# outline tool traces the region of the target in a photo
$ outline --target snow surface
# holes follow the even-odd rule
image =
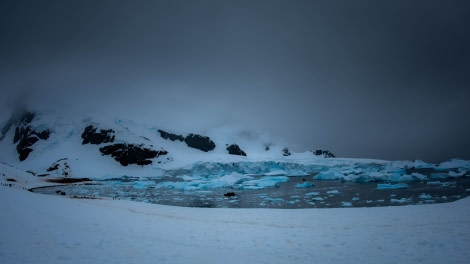
[[[277,209],[231,209],[187,208],[132,202],[120,200],[82,200],[38,194],[2,186],[0,190],[0,210],[2,214],[0,221],[0,263],[429,263],[467,263],[470,253],[470,198],[451,203],[428,205],[370,208],[310,209],[289,210]]]
[[[127,176],[138,177],[176,177],[178,181],[167,180],[164,184],[166,188],[201,189],[236,186],[248,189],[261,189],[288,180],[291,175],[325,180],[336,179],[361,182],[384,181],[396,183],[414,180],[429,180],[427,175],[409,169],[433,169],[432,183],[440,183],[439,179],[464,177],[470,170],[470,162],[456,159],[438,164],[431,164],[421,161],[389,161],[339,158],[333,159],[315,157],[311,152],[295,153],[285,158],[282,154],[283,144],[272,143],[268,138],[247,133],[207,132],[217,145],[214,151],[207,153],[189,148],[182,142],[174,142],[162,139],[157,132],[159,127],[137,124],[129,120],[94,116],[75,119],[51,117],[46,113],[38,113],[32,124],[34,128],[48,128],[53,132],[47,141],[38,141],[27,160],[20,163],[12,140],[15,129],[11,129],[0,143],[0,202],[0,263],[466,263],[470,254],[470,198],[451,203],[393,207],[321,209],[227,209],[175,207],[118,200],[82,200],[27,192],[23,189],[52,184],[25,172],[29,170],[37,175],[45,172],[50,165],[62,158],[67,158],[72,177],[86,177],[98,179]],[[124,142],[169,150],[170,155],[154,159],[152,165],[143,167],[134,165],[123,167],[111,158],[100,154],[97,146],[81,144],[81,133],[88,124],[94,124],[100,129],[114,129],[117,142]],[[228,155],[225,146],[235,142],[249,157]],[[390,198],[394,202],[407,204],[407,200]],[[329,195],[339,195],[338,191],[332,191]],[[137,182],[145,188],[146,181]],[[266,202],[279,203],[275,198]],[[315,197],[315,201],[321,201],[322,197]],[[271,150],[264,151],[267,144]],[[424,204],[431,201],[423,198]],[[310,196],[319,195],[311,191]]]

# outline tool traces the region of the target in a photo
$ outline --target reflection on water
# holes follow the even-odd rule
[[[442,180],[423,182],[407,182],[407,188],[392,189],[378,189],[378,183],[358,183],[343,181],[311,180],[311,177],[289,177],[288,182],[278,182],[275,187],[269,187],[261,189],[218,188],[206,189],[184,190],[168,188],[159,188],[158,184],[169,180],[160,178],[150,178],[144,179],[135,177],[127,177],[97,181],[87,183],[35,188],[30,191],[40,193],[58,195],[64,195],[77,198],[92,198],[101,197],[177,206],[192,207],[225,208],[323,208],[393,206],[400,205],[450,202],[466,197],[470,195],[470,179],[466,177],[455,179]],[[235,196],[225,196],[230,192],[234,192]]]

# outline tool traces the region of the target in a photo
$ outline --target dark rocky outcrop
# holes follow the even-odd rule
[[[312,151],[315,156],[323,156],[325,158],[335,158],[335,155],[328,150],[314,150],[316,151]]]
[[[101,129],[100,132],[95,132],[98,130],[92,125],[88,125],[85,129],[81,136],[83,140],[81,144],[94,144],[98,145],[98,144],[114,142],[115,137],[114,135],[114,131],[111,129],[105,130]]]
[[[283,156],[290,156],[291,154],[287,147],[286,147],[282,150],[283,152]]]
[[[19,155],[20,161],[24,161],[29,155],[33,151],[32,147],[37,141],[42,140],[47,140],[51,132],[48,130],[38,132],[33,129],[30,123],[35,118],[35,114],[27,111],[22,114],[19,119],[16,127],[13,141],[17,146],[16,148]]]
[[[185,138],[181,135],[179,135],[167,132],[159,129],[158,132],[159,132],[161,137],[164,139],[173,141],[177,140],[183,142]]]
[[[110,155],[123,166],[126,166],[130,164],[147,165],[152,163],[151,159],[159,156],[168,154],[168,152],[164,150],[157,151],[148,148],[144,148],[141,146],[130,144],[119,143],[102,147],[98,150],[104,155]]]
[[[235,155],[247,156],[245,152],[242,150],[240,148],[237,144],[233,144],[229,146],[225,149],[230,153],[228,154]]]
[[[206,152],[213,150],[216,146],[214,142],[208,137],[195,134],[189,134],[184,140],[185,143],[190,147]]]
[[[67,177],[71,176],[71,171],[70,167],[68,163],[68,159],[66,158],[62,158],[64,159],[60,159],[53,163],[47,170],[47,172],[56,172],[57,174],[57,176]]]
[[[25,109],[22,109],[15,111],[11,116],[2,129],[0,137],[0,140],[3,140],[7,133],[10,129],[12,127],[18,126],[23,123],[25,124],[29,124],[34,118],[34,113],[30,112]]]

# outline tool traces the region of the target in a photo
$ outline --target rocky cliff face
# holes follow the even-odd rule
[[[35,113],[24,110],[14,113],[2,129],[2,133],[0,137],[0,141],[4,139],[8,131],[13,127],[15,127],[15,132],[13,140],[13,143],[16,144],[16,149],[19,155],[19,160],[22,161],[28,158],[29,154],[33,151],[33,146],[37,141],[42,140],[47,140],[51,132],[48,130],[37,131],[33,129],[31,123],[35,117]]]

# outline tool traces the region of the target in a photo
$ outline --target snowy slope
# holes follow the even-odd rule
[[[107,175],[118,176],[126,175],[141,176],[152,176],[162,169],[180,167],[201,160],[211,161],[218,160],[229,161],[236,160],[240,157],[227,154],[226,145],[236,143],[253,158],[265,158],[282,156],[281,146],[274,145],[263,138],[250,139],[242,134],[221,133],[220,129],[206,134],[216,142],[216,147],[213,151],[205,152],[189,147],[183,142],[164,140],[156,130],[161,129],[180,134],[187,135],[191,132],[177,131],[152,125],[140,124],[128,120],[96,114],[90,115],[61,116],[55,112],[35,112],[36,116],[31,123],[32,128],[38,130],[50,129],[51,133],[47,140],[40,140],[32,146],[33,150],[27,159],[20,162],[16,150],[16,145],[12,143],[15,131],[14,125],[7,131],[0,143],[0,160],[7,163],[23,169],[35,171],[39,174],[45,172],[50,165],[60,159],[67,158],[74,177],[86,177],[99,178]],[[115,143],[127,143],[139,145],[157,150],[164,149],[170,153],[153,160],[152,165],[143,167],[136,165],[130,165],[125,168],[108,156],[102,156],[98,149],[107,144],[93,145],[89,144],[83,145],[81,135],[87,125],[92,125],[99,129],[112,129],[116,138]],[[265,151],[265,144],[271,144],[271,150]],[[1,125],[5,128],[6,119]]]
[[[351,181],[388,181],[401,182],[413,180],[440,179],[449,177],[454,178],[467,175],[470,170],[470,161],[453,160],[439,164],[431,164],[421,161],[391,161],[345,158],[325,158],[315,155],[311,152],[295,153],[285,157],[283,150],[286,144],[274,142],[264,135],[226,127],[212,130],[201,136],[208,136],[216,145],[215,149],[207,152],[192,148],[182,141],[164,139],[157,130],[162,130],[185,137],[192,132],[175,131],[152,124],[143,124],[121,118],[95,114],[79,114],[63,116],[56,112],[42,111],[35,113],[35,117],[29,125],[36,131],[50,130],[51,134],[47,140],[39,140],[31,147],[33,150],[25,161],[18,160],[17,146],[13,142],[15,127],[2,130],[3,138],[0,142],[0,161],[25,171],[31,171],[38,175],[62,176],[60,171],[48,172],[49,168],[62,160],[58,166],[67,166],[67,177],[86,177],[94,179],[125,176],[150,177],[171,176],[222,177],[233,174],[254,175],[279,175],[294,176],[315,174],[314,179],[339,179]],[[103,156],[100,152],[100,147],[118,143],[132,144],[155,150],[165,150],[167,154],[151,159],[151,164],[143,166],[132,164],[124,166],[109,156]],[[114,142],[95,145],[91,144],[82,144],[82,134],[86,127],[92,125],[98,130],[112,130]],[[237,144],[248,156],[230,155],[226,149],[229,144]],[[433,169],[432,173],[426,176],[410,169]],[[5,127],[7,119],[1,125]]]
[[[280,209],[213,209],[176,207],[124,201],[100,200],[81,200],[36,194],[0,186],[0,210],[2,214],[0,221],[0,263],[210,263],[394,263],[467,263],[470,245],[470,198],[451,203],[428,205],[373,208],[284,210]]]
[[[227,209],[174,207],[117,200],[84,200],[30,193],[23,189],[50,184],[38,176],[59,160],[58,166],[63,170],[66,162],[72,177],[104,178],[126,175],[151,177],[164,175],[184,178],[190,181],[203,181],[217,185],[221,182],[234,184],[241,178],[249,178],[253,175],[266,175],[283,179],[287,176],[306,175],[315,171],[314,179],[324,179],[405,181],[429,178],[464,177],[470,170],[470,161],[454,160],[437,164],[430,164],[420,161],[389,161],[339,158],[335,159],[314,157],[311,152],[282,156],[283,145],[271,145],[270,151],[265,151],[266,138],[260,137],[248,137],[244,134],[219,133],[207,133],[218,145],[212,153],[186,147],[184,143],[165,140],[156,132],[159,127],[115,118],[94,116],[62,117],[39,112],[31,125],[38,130],[50,129],[52,133],[47,140],[38,140],[26,161],[19,161],[15,146],[12,141],[15,131],[11,128],[0,143],[0,213],[0,263],[413,263],[467,263],[470,244],[470,199],[466,198],[456,202],[430,205],[370,208],[314,209],[285,210],[281,209]],[[171,160],[159,163],[157,158],[148,166],[122,166],[109,156],[102,156],[95,145],[82,145],[81,133],[90,123],[102,129],[114,129],[117,142],[127,142],[168,150]],[[228,155],[225,150],[225,144],[237,143],[247,153],[248,157]],[[434,172],[426,176],[411,170],[430,169]],[[50,172],[50,177],[61,177],[60,173]],[[167,130],[183,134],[187,132]]]

